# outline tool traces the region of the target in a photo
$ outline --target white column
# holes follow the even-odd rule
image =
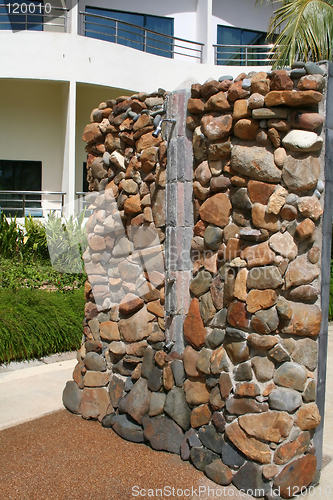
[[[200,42],[205,44],[203,48],[203,63],[208,64],[214,64],[214,49],[212,45],[213,38],[212,35],[212,0],[198,0],[197,3],[196,19],[197,33],[197,40]]]
[[[65,201],[65,209],[64,214],[66,218],[70,215],[74,213],[75,189],[75,141],[76,107],[76,82],[70,80],[68,90],[67,112],[66,121],[66,129],[62,181],[62,191],[66,192]]]
[[[78,34],[79,20],[79,2],[75,0],[72,0],[71,4],[69,28],[68,30],[71,34],[76,35]]]

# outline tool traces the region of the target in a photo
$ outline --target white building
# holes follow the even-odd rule
[[[91,110],[103,101],[139,91],[151,92],[161,87],[171,91],[179,86],[190,77],[202,83],[209,77],[217,78],[227,74],[236,76],[241,72],[265,67],[266,48],[224,47],[220,45],[243,45],[264,44],[272,6],[255,7],[255,0],[169,0],[165,2],[149,0],[80,0],[65,8],[61,7],[62,0],[44,5],[36,0],[6,5],[7,0],[0,0],[0,199],[4,198],[3,190],[42,191],[63,192],[65,205],[72,203],[77,193],[84,191],[84,165],[86,154],[82,137],[84,126],[88,123]],[[43,207],[59,207],[60,196],[42,196]],[[43,214],[40,207],[34,211],[35,215]],[[51,199],[58,199],[56,204],[49,203]],[[4,202],[0,201],[0,207],[8,206]]]

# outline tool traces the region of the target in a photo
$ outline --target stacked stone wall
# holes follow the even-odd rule
[[[89,279],[86,288],[84,339],[73,376],[63,393],[66,407],[86,418],[97,418],[127,440],[148,443],[155,449],[177,453],[220,485],[234,484],[239,488],[271,499],[273,486],[283,499],[319,480],[313,435],[321,419],[316,401],[318,342],[322,318],[321,308],[322,220],[325,192],[324,164],[325,65],[306,64],[288,70],[245,74],[192,85],[186,124],[193,137],[193,181],[176,165],[188,165],[188,138],[171,136],[166,141],[152,132],[169,106],[178,109],[187,92],[142,94],[103,103],[93,112],[83,136],[87,146],[92,215],[88,221],[89,247],[84,256]],[[177,214],[174,205],[185,200],[193,182],[192,208],[184,207],[184,216]],[[190,280],[189,290],[183,292],[176,322],[171,319],[177,309],[176,298]],[[192,241],[187,238],[194,213]],[[177,117],[178,133],[186,117]],[[165,221],[165,186],[167,182],[167,212]],[[191,251],[192,271],[188,265],[187,252]],[[181,152],[185,151],[186,161],[182,163]],[[170,337],[177,341],[171,348]]]

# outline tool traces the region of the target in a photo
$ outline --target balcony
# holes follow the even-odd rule
[[[168,58],[175,58],[179,59],[183,58],[195,60],[200,63],[202,62],[202,52],[204,44],[168,35],[163,34],[123,21],[109,17],[86,12],[80,12],[80,17],[81,35],[131,47],[138,50]]]
[[[273,44],[265,45],[229,45],[215,44],[214,49],[215,55],[214,60],[216,65],[231,66],[270,66],[272,63],[273,51],[272,53]]]
[[[54,7],[47,3],[44,5],[40,3],[36,3],[30,2],[20,4],[16,3],[4,5],[0,4],[0,30],[9,30],[14,32],[23,31],[46,31],[67,33],[67,27],[68,11],[66,8]]]
[[[47,214],[56,211],[59,215],[63,215],[65,192],[37,191],[0,190],[0,209],[6,216],[13,217],[15,216],[22,217],[29,215],[36,217],[45,217]]]

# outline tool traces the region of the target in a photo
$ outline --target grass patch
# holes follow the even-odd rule
[[[85,300],[84,299],[84,288],[76,289],[69,293],[49,292],[42,290],[37,290],[22,288],[15,290],[0,287],[0,362],[7,362],[13,359],[28,359],[65,351],[78,349],[81,343],[82,335],[82,323]]]

